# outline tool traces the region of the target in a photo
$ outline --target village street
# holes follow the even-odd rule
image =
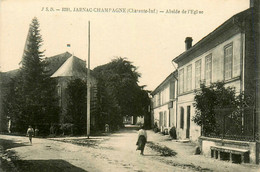
[[[127,128],[107,136],[97,136],[88,138],[84,137],[48,138],[49,139],[37,138],[33,138],[33,144],[30,145],[27,137],[16,136],[0,135],[0,146],[6,150],[1,156],[3,161],[10,162],[8,166],[10,171],[96,171],[121,171],[119,172],[128,171],[191,171],[259,171],[258,166],[246,164],[234,164],[227,162],[220,161],[209,158],[206,158],[202,155],[194,155],[194,145],[190,143],[183,143],[170,140],[168,136],[161,135],[152,131],[148,131],[148,143],[145,149],[144,156],[141,156],[139,151],[135,151],[136,147],[137,133],[136,128]],[[165,149],[166,146],[171,149]]]

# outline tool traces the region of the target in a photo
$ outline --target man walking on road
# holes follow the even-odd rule
[[[34,130],[30,125],[27,131],[27,135],[29,138],[30,143],[32,144],[32,138],[34,134]]]

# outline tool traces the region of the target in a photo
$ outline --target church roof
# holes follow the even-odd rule
[[[72,55],[56,70],[51,77],[78,77],[83,78],[81,77],[86,77],[87,68],[86,67],[86,62]]]
[[[43,59],[47,62],[48,66],[47,68],[48,72],[49,75],[53,75],[62,65],[68,58],[72,56],[73,55],[68,52],[66,52],[61,54],[60,54],[50,57]]]

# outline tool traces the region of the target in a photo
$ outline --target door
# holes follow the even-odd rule
[[[189,138],[190,136],[190,106],[187,106],[187,121],[186,125],[187,123],[186,132],[186,138]]]

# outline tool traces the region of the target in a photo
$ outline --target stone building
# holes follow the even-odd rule
[[[255,112],[257,105],[255,104],[249,107],[249,110],[245,110],[239,125],[240,129],[235,132],[230,129],[234,124],[231,117],[227,114],[223,128],[225,129],[221,136],[206,136],[201,132],[201,128],[191,120],[195,113],[194,103],[195,90],[200,89],[200,83],[203,82],[207,86],[211,83],[219,81],[223,81],[226,87],[228,86],[235,87],[237,94],[242,93],[251,94],[252,99],[256,94],[256,58],[255,54],[256,38],[259,31],[254,31],[254,25],[260,20],[254,20],[253,16],[255,11],[253,7],[233,16],[198,42],[192,47],[192,37],[187,37],[185,41],[186,51],[172,60],[178,64],[178,87],[177,120],[177,131],[179,139],[189,139],[195,142],[200,140],[202,151],[206,156],[213,156],[216,146],[218,151],[216,158],[230,157],[226,159],[232,160],[233,155],[237,157],[238,161],[243,161],[245,155],[241,152],[245,151],[248,155],[248,162],[254,163],[258,163],[258,154],[257,145],[259,122]],[[230,152],[230,155],[226,155],[224,147]],[[237,148],[240,152],[235,154],[233,148]]]
[[[177,71],[175,71],[168,76],[155,90],[151,92],[152,98],[152,116],[154,126],[155,124],[156,123],[162,133],[166,128],[169,131],[170,128],[174,126],[176,127],[177,125],[176,120],[177,122],[176,109],[176,103],[177,93],[176,95],[177,89],[177,78],[176,80],[177,75]]]

